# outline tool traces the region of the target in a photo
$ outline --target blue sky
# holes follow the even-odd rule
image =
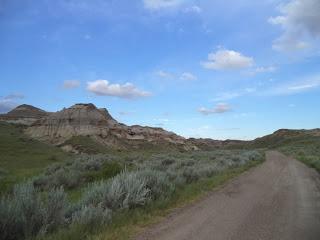
[[[91,102],[100,107],[106,107],[116,119],[127,124],[138,124],[165,128],[187,137],[208,137],[216,139],[250,139],[270,133],[280,128],[319,128],[320,113],[318,106],[320,102],[320,0],[267,0],[263,1],[243,0],[81,0],[1,0],[0,7],[0,111],[5,112],[22,103],[27,103],[49,111],[56,111],[80,102]]]

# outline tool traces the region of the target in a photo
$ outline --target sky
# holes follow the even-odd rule
[[[105,107],[115,119],[128,125],[139,124],[145,126],[161,127],[186,137],[222,139],[251,139],[271,133],[279,128],[306,129],[320,127],[320,0],[314,0],[99,0],[0,0],[0,112],[5,113],[23,102],[50,111],[57,111],[77,103],[93,103],[98,107]]]

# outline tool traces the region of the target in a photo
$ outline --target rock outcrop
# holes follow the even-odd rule
[[[6,114],[1,114],[0,116],[0,120],[5,121],[11,123],[26,125],[30,125],[32,124],[43,117],[45,117],[49,115],[49,113],[43,110],[30,105],[24,104],[17,107],[10,111]]]
[[[87,136],[98,142],[100,144],[113,148],[122,149],[139,148],[149,146],[164,146],[168,145],[187,150],[196,147],[191,144],[184,138],[173,133],[160,128],[144,127],[136,125],[132,126],[127,126],[118,122],[110,115],[106,109],[98,109],[94,104],[76,104],[70,107],[49,115],[38,120],[26,129],[26,133],[31,137],[58,145],[63,145],[66,141],[78,136]]]

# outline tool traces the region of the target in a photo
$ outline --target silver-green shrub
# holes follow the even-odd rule
[[[31,182],[17,185],[14,189],[13,194],[14,195],[2,197],[0,201],[0,231],[1,229],[0,239],[12,240],[19,239],[28,239],[45,233],[51,231],[64,224],[65,224],[65,214],[67,207],[65,194],[63,189],[51,190],[48,194],[46,198],[41,196],[41,193],[36,190]]]
[[[22,228],[22,223],[20,218],[19,215],[20,212],[16,203],[16,201],[12,201],[11,199],[7,197],[3,197],[0,201],[0,240],[13,240],[20,239],[23,237]]]
[[[102,208],[99,204],[98,206],[88,205],[89,206],[84,206],[72,215],[72,224],[76,224],[90,229],[94,229],[97,228],[110,221],[112,216],[112,211],[109,209]]]
[[[35,236],[41,232],[45,231],[46,225],[45,221],[46,219],[45,212],[45,208],[40,196],[31,182],[24,184],[20,184],[15,187],[11,205],[14,204],[19,214],[17,217],[17,221],[20,221],[22,232],[24,238],[29,238]]]
[[[146,188],[150,190],[150,194],[149,194],[152,200],[155,200],[161,197],[165,198],[169,196],[174,192],[175,188],[174,184],[170,181],[170,179],[169,175],[165,172],[150,170],[146,169],[148,170],[141,170],[137,172],[138,177],[142,179],[145,183],[146,184]]]
[[[46,204],[45,209],[45,214],[46,230],[48,231],[52,231],[58,228],[58,227],[66,224],[66,212],[68,208],[67,196],[66,195],[62,187],[58,188],[60,189],[53,189],[48,192]]]

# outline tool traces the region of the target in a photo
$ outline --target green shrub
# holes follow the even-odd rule
[[[51,231],[64,224],[65,224],[65,214],[67,207],[65,194],[62,188],[60,189],[50,191],[45,199],[41,197],[41,193],[36,190],[31,182],[27,182],[29,183],[16,185],[12,196],[3,197],[0,202],[0,231],[1,229],[0,239],[12,240],[19,239],[28,239],[36,236],[45,234],[47,231]]]
[[[0,240],[13,240],[20,239],[23,237],[22,228],[22,223],[20,218],[19,217],[19,211],[18,206],[14,200],[14,202],[10,199],[7,197],[5,197],[0,200]]]
[[[88,206],[84,206],[78,211],[73,214],[72,219],[72,224],[79,225],[84,227],[92,231],[93,230],[98,228],[110,221],[112,216],[112,211],[109,209],[105,209],[100,206],[101,205],[96,206],[90,205]]]
[[[24,238],[29,238],[38,234],[45,231],[46,226],[45,221],[45,210],[43,202],[41,200],[40,196],[31,183],[26,184],[20,184],[15,187],[12,202],[12,204],[16,205],[12,208],[17,208],[18,212],[16,221],[18,222],[20,221],[22,232]]]
[[[56,229],[60,226],[65,225],[66,221],[66,212],[68,208],[68,205],[66,195],[62,187],[58,188],[60,189],[54,189],[49,191],[48,193],[45,210],[46,224],[47,231],[52,231]]]
[[[146,188],[150,190],[150,197],[154,200],[155,200],[161,197],[165,198],[169,196],[174,192],[175,188],[174,184],[171,182],[168,174],[163,172],[152,170],[142,170],[138,172],[137,173],[139,178],[140,178],[145,182],[146,186]]]

